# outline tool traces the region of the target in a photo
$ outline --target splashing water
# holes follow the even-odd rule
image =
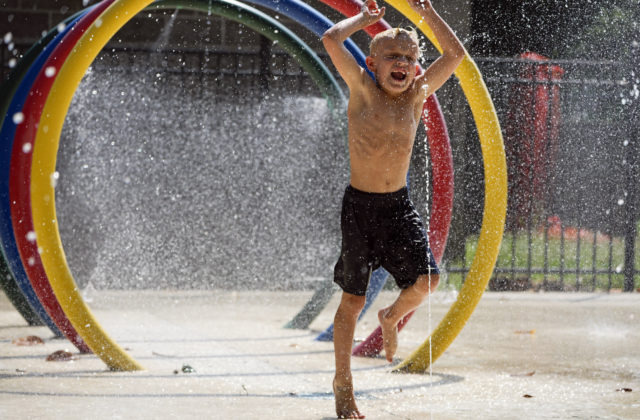
[[[21,112],[17,112],[13,114],[12,119],[13,123],[17,125],[22,123],[24,120],[24,114]]]
[[[343,139],[324,99],[276,92],[272,95],[223,95],[205,83],[194,85],[181,81],[182,76],[163,73],[163,83],[154,85],[156,71],[141,70],[129,74],[96,70],[85,77],[75,95],[62,133],[57,170],[62,174],[56,190],[62,239],[73,273],[80,285],[90,281],[98,288],[189,288],[296,289],[313,287],[316,283],[304,279],[328,278],[339,250],[339,197],[348,180],[348,158]]]
[[[158,38],[152,47],[153,50],[159,52],[167,45],[170,38],[179,9],[176,9],[171,15],[168,21],[164,26]]]
[[[427,238],[429,237],[430,229],[430,181],[430,171],[429,146],[427,136],[424,139],[424,178],[425,200],[425,215],[424,220]],[[432,357],[432,339],[431,335],[432,331],[432,321],[431,298],[432,293],[431,286],[431,274],[429,271],[428,286],[428,298],[427,302],[428,318],[429,362],[429,380],[431,391],[429,394],[429,398],[431,398],[433,391],[433,380]],[[430,419],[433,419],[433,404],[429,404],[430,408]]]
[[[45,70],[45,76],[49,78],[53,77],[56,73],[56,68],[53,66],[47,66]]]

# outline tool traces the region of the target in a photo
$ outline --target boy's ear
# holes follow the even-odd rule
[[[375,73],[375,61],[371,56],[367,56],[365,60],[367,67],[371,72]]]

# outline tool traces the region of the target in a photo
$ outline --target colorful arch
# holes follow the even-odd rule
[[[8,108],[16,89],[33,62],[38,56],[42,50],[55,36],[58,33],[57,28],[51,30],[42,38],[27,50],[23,56],[9,74],[7,80],[0,84],[0,128],[3,127]],[[0,250],[0,287],[5,293],[8,299],[29,325],[46,325],[33,309],[20,289],[14,277],[9,268],[3,250]],[[76,16],[72,16],[62,23],[66,23]],[[3,148],[3,153],[8,153],[8,150]]]
[[[53,289],[70,321],[90,347],[112,370],[134,370],[142,368],[107,336],[94,318],[77,291],[74,281],[66,262],[55,220],[54,193],[50,178],[55,170],[55,160],[62,124],[75,89],[89,64],[112,35],[150,1],[121,1],[113,3],[87,30],[65,62],[60,67],[48,97],[43,99],[42,114],[35,137],[31,173],[31,199],[34,227],[41,250],[42,263]],[[282,47],[293,55],[303,67],[316,79],[323,73],[325,81],[315,80],[321,89],[334,104],[341,104],[344,98],[335,80],[316,55],[291,32],[278,22],[253,8],[231,0],[205,1],[198,2],[190,1],[157,2],[154,7],[158,5],[186,7],[211,12],[245,24],[268,38],[278,41]],[[125,20],[115,20],[119,16],[125,16]],[[330,85],[334,88],[333,92],[329,90]]]
[[[481,78],[473,78],[480,74],[468,56],[457,73],[462,84],[477,122],[485,164],[486,185],[485,210],[478,250],[465,284],[470,286],[467,294],[463,286],[458,301],[451,309],[447,317],[453,314],[457,326],[460,319],[463,319],[458,331],[459,332],[473,310],[486,286],[486,281],[477,294],[478,287],[484,280],[488,281],[494,266],[504,225],[504,214],[506,210],[506,166],[504,162],[504,151],[498,123],[489,97]],[[32,188],[32,199],[34,204],[42,205],[42,209],[34,205],[34,221],[44,223],[46,229],[58,231],[55,225],[55,209],[50,205],[53,201],[52,188],[48,185],[47,174],[53,173],[53,171],[46,172],[47,167],[40,162],[35,161],[42,166],[32,168]],[[114,18],[121,13],[130,19],[136,12],[150,2],[132,1],[119,1],[113,6],[120,5],[110,14],[105,11],[105,17]],[[410,358],[398,369],[410,371],[420,370],[419,360]],[[471,304],[467,302],[461,305],[462,309],[455,311],[456,304],[460,302],[463,295],[467,295],[476,302]],[[42,137],[52,139],[45,132],[45,127],[51,131],[51,126],[41,124],[38,131],[38,139]],[[55,269],[64,271],[64,267],[55,267],[56,259],[59,259],[60,255],[47,255],[47,258],[54,257],[48,263]],[[56,149],[61,127],[61,122],[58,127],[54,126],[53,132],[57,131],[58,138],[53,140]],[[43,143],[37,141],[34,153],[34,159],[39,148],[37,147]],[[435,341],[436,334],[440,329],[441,324],[429,340]],[[59,236],[54,238],[53,244],[58,247],[59,240]],[[414,15],[411,20],[416,21],[421,30],[426,31],[421,26]],[[393,1],[392,4],[406,15],[408,13],[401,10],[402,5],[396,6]],[[450,339],[449,343],[456,337],[457,331],[451,339],[452,334],[446,334]],[[442,353],[448,344],[443,340]],[[66,112],[72,91],[64,108]],[[489,264],[483,264],[478,261],[482,260],[489,261]],[[108,39],[95,43],[103,45]],[[434,343],[434,355],[441,349],[436,349]],[[71,68],[68,70],[71,75],[75,69]],[[49,254],[52,250],[45,250],[44,254]],[[42,157],[46,156],[46,152],[41,151]],[[46,122],[56,123],[50,118]],[[494,210],[493,216],[487,214]],[[96,36],[100,31],[94,30]],[[50,104],[48,100],[45,111]],[[44,193],[41,198],[38,193]],[[432,33],[430,39],[434,40]],[[82,74],[76,78],[81,79]],[[101,26],[105,26],[104,20]],[[56,80],[60,80],[60,75]],[[485,122],[481,118],[486,118]]]
[[[8,202],[0,205],[10,220],[8,232],[2,232],[2,241],[7,249],[11,249],[13,254],[8,254],[10,265],[18,281],[26,283],[33,288],[39,302],[45,309],[55,324],[72,343],[83,353],[91,352],[67,318],[52,290],[41,264],[36,241],[33,236],[34,232],[30,211],[22,211],[21,203],[28,203],[29,184],[23,182],[15,183],[20,176],[20,168],[16,166],[16,161],[27,160],[30,166],[31,155],[24,146],[31,146],[32,142],[20,141],[29,137],[29,132],[35,132],[41,110],[41,102],[33,98],[46,97],[54,78],[47,76],[45,69],[64,60],[77,40],[82,35],[86,28],[107,6],[101,4],[69,23],[43,50],[31,67],[16,90],[8,110],[8,117],[22,111],[24,120],[18,124],[13,123],[4,125],[0,134],[1,142],[10,146],[10,152],[5,157],[9,171]],[[22,190],[24,197],[18,196]]]
[[[245,0],[246,2],[260,5],[282,14],[302,24],[308,29],[320,37],[328,29],[333,25],[332,21],[304,2],[297,0]],[[332,280],[328,280],[322,284],[298,313],[283,327],[297,329],[305,329],[329,302],[336,289]],[[382,288],[389,274],[383,269],[378,269],[373,273],[367,293],[367,302],[369,306]],[[373,78],[373,74],[366,68],[365,56],[351,40],[347,39],[345,45],[361,67],[367,69],[368,74]]]
[[[478,129],[485,170],[485,203],[482,226],[477,251],[464,284],[457,299],[431,336],[394,370],[405,372],[422,372],[445,351],[462,329],[478,303],[487,285],[496,262],[502,238],[506,213],[507,193],[506,161],[502,136],[496,112],[479,70],[468,53],[456,73],[471,109]],[[441,50],[433,33],[416,12],[411,9],[409,5],[399,0],[386,1],[415,24],[439,50]],[[382,348],[382,329],[378,328],[353,352],[358,355],[371,355],[378,354]],[[411,312],[400,322],[399,328],[403,327],[411,316]],[[329,4],[340,3],[340,0],[322,0]],[[357,13],[359,9],[349,13]]]
[[[456,301],[428,339],[394,370],[400,372],[423,372],[441,355],[457,336],[473,312],[485,289],[495,266],[504,230],[507,200],[507,179],[506,160],[502,135],[496,111],[478,68],[468,53],[455,73],[465,94],[476,123],[484,162],[485,192],[483,219],[477,249],[468,274]],[[407,3],[400,0],[388,0],[386,1],[414,23],[437,49],[442,50],[433,33],[417,13],[410,8]]]
[[[433,200],[432,215],[432,221],[434,228],[430,236],[432,243],[439,244],[444,249],[450,223],[453,199],[453,166],[450,145],[443,116],[435,94],[425,102],[425,113],[423,117],[426,129],[431,133],[428,137],[430,143],[437,143],[431,150],[441,152],[433,155],[433,166],[434,178],[438,177],[440,181],[437,199]],[[281,0],[277,2],[266,0],[247,0],[267,7],[305,24],[310,29],[320,37],[333,23],[306,4],[298,0]],[[284,328],[306,329],[328,303],[336,289],[331,279],[322,284],[316,291],[310,299]],[[386,281],[388,274],[385,269],[378,269],[373,274],[370,281],[365,307],[362,312],[362,316],[378,294]],[[359,12],[360,6],[357,2],[349,1],[324,2],[347,15],[351,11]],[[332,331],[330,326],[318,339],[327,341],[332,339]],[[366,29],[375,32],[386,29],[383,22]],[[361,67],[366,68],[364,56],[355,55],[356,59]],[[346,46],[350,48],[347,41]]]
[[[19,70],[13,73],[14,77],[7,89],[11,96],[7,96],[3,105],[3,120],[0,132],[0,195],[0,250],[6,260],[8,268],[15,282],[30,305],[50,329],[58,336],[62,336],[65,329],[39,299],[40,297],[30,282],[23,266],[20,262],[20,258],[11,222],[11,206],[9,181],[10,175],[10,159],[12,152],[13,139],[17,127],[25,122],[18,124],[14,121],[14,115],[21,111],[31,85],[54,48],[71,29],[80,17],[75,16],[73,20],[67,19],[63,30],[54,29],[44,38],[48,38],[47,44],[42,43],[38,46],[32,48],[30,58],[32,62],[28,66],[20,62]],[[89,349],[80,340],[78,344],[81,351]]]

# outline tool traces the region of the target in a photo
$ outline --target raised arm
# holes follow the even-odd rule
[[[441,18],[433,8],[430,0],[407,0],[410,6],[423,18],[425,22],[432,30],[443,51],[442,55],[431,64],[427,69],[424,74],[420,76],[421,82],[427,86],[426,97],[432,94],[443,85],[454,72],[463,59],[466,53],[464,47],[455,34],[445,21]]]
[[[385,12],[385,8],[378,9],[375,0],[367,0],[363,5],[360,13],[352,17],[343,20],[337,23],[325,32],[322,37],[322,42],[332,61],[338,71],[351,90],[362,80],[363,69],[359,66],[354,58],[344,45],[344,41],[354,33],[376,22],[382,18]]]

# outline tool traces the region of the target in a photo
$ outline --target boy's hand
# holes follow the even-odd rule
[[[379,8],[375,0],[367,0],[362,4],[361,12],[366,21],[368,25],[375,23],[383,17],[385,12],[385,7]],[[416,0],[414,1],[420,1]]]
[[[410,7],[414,10],[419,13],[425,9],[433,7],[430,0],[407,0]]]

